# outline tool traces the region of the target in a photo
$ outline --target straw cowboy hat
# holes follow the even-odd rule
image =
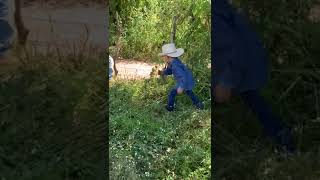
[[[158,54],[160,55],[158,56],[162,56],[166,55],[170,57],[177,57],[181,56],[184,52],[184,49],[180,48],[176,49],[178,48],[176,48],[174,43],[169,43],[171,44],[166,44],[162,46],[162,52]]]

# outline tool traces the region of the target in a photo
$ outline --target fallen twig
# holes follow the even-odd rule
[[[272,69],[271,72],[284,73],[300,74],[309,75],[319,80],[320,80],[320,70],[318,69],[311,70],[309,69],[288,69],[284,70],[280,69]]]
[[[315,105],[316,115],[317,117],[315,118],[319,118],[320,117],[319,108],[319,103],[318,90],[317,85],[314,84],[313,87],[314,87],[315,99]]]
[[[286,90],[284,93],[283,92],[279,99],[279,102],[283,100],[281,99],[284,99],[295,86],[301,79],[301,76],[298,76],[290,85]]]

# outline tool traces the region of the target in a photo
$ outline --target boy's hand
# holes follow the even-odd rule
[[[219,103],[224,103],[229,101],[231,97],[231,89],[223,86],[221,85],[217,85],[214,89],[214,93],[215,101]]]
[[[177,87],[177,92],[178,94],[182,94],[184,90],[183,88],[179,87],[178,89]]]

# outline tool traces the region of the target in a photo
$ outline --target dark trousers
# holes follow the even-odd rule
[[[168,105],[169,107],[173,107],[175,102],[175,98],[177,94],[177,89],[175,88],[171,90],[169,94],[168,101]],[[200,103],[200,101],[193,92],[192,90],[185,90],[184,93],[191,98],[192,101],[194,105],[196,105]]]
[[[270,137],[278,144],[283,146],[287,148],[287,150],[292,151],[294,150],[292,139],[292,136],[290,130],[280,119],[280,118],[273,113],[270,107],[264,99],[260,94],[258,90],[251,90],[241,93],[240,95],[243,100],[248,107],[255,113],[260,123],[261,124],[266,135]]]

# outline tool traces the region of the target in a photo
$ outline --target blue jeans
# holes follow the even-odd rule
[[[9,24],[7,19],[6,18],[7,14],[8,16],[8,9],[7,0],[4,0],[0,1],[0,56],[5,54],[9,48],[10,43],[9,41],[13,34],[13,30]]]
[[[260,95],[258,90],[251,90],[241,93],[240,95],[243,100],[246,104],[256,115],[260,123],[261,124],[266,135],[270,137],[278,144],[285,147],[288,151],[294,151],[293,142],[292,136],[290,130],[280,119],[280,118],[273,113],[270,107],[261,95]]]
[[[168,105],[169,107],[173,107],[175,102],[175,98],[177,94],[177,89],[175,88],[171,90],[169,94],[168,101]],[[189,96],[193,103],[193,105],[197,106],[200,102],[201,103],[200,101],[193,92],[192,90],[185,90],[184,93],[188,96]]]

